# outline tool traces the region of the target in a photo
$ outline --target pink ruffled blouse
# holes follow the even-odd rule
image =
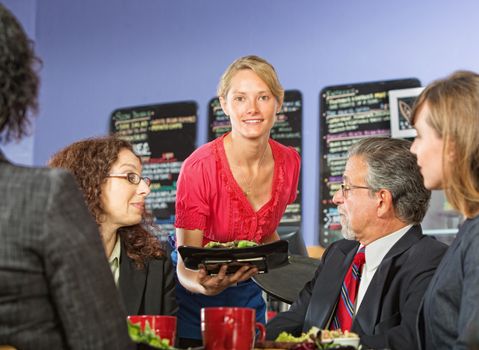
[[[203,244],[213,241],[225,242],[236,240],[250,240],[258,242],[275,232],[287,205],[296,199],[300,167],[300,157],[294,148],[284,146],[270,138],[269,142],[275,162],[271,198],[265,205],[255,212],[238,184],[234,178],[228,164],[223,142],[226,134],[196,149],[184,162],[177,182],[175,227],[191,230],[198,229],[203,231]]]

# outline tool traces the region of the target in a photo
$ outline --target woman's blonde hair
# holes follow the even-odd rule
[[[282,104],[284,97],[284,90],[279,81],[276,71],[272,65],[261,57],[252,55],[239,58],[232,63],[230,65],[223,74],[218,85],[217,92],[218,97],[226,98],[231,85],[231,80],[236,73],[241,70],[248,69],[252,70],[254,72],[264,81],[279,104]]]
[[[443,163],[444,184],[446,196],[451,205],[469,218],[479,214],[479,75],[469,71],[458,71],[447,77],[436,81],[427,86],[418,98],[414,107],[411,120],[413,125],[419,111],[426,103],[430,111],[426,121],[444,141],[442,156],[445,161],[445,154],[453,154],[452,164]]]

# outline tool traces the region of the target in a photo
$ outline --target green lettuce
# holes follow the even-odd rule
[[[141,330],[141,325],[132,323],[128,320],[128,331],[129,335],[133,342],[138,343],[142,343],[147,344],[152,347],[160,349],[169,350],[174,349],[170,345],[168,339],[162,339],[158,336],[155,333],[151,328],[149,322],[146,322],[144,331]]]
[[[258,244],[255,242],[247,240],[239,240],[237,241],[232,241],[223,243],[219,242],[212,241],[208,243],[203,247],[207,248],[245,248],[257,246]]]
[[[305,341],[309,341],[316,338],[319,328],[315,327],[313,327],[306,333],[302,333],[302,335],[298,337],[296,337],[286,332],[281,332],[275,340],[277,342],[289,342],[300,343]]]

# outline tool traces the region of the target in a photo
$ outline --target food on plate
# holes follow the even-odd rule
[[[307,333],[302,333],[302,335],[298,337],[296,337],[286,332],[281,332],[275,340],[277,342],[293,342],[298,343],[306,341],[311,341],[313,338],[311,337],[312,335],[315,340],[320,329],[316,327],[312,327]]]
[[[353,332],[337,330],[332,331],[328,330],[321,330],[316,327],[312,327],[307,333],[303,333],[300,337],[296,337],[286,332],[283,332],[279,334],[274,343],[279,348],[295,350],[313,350],[332,349],[357,349],[359,345],[359,336]]]
[[[212,251],[216,249],[216,253],[222,254],[226,252],[226,256],[224,255],[220,257],[216,256],[213,254],[209,257],[205,258],[201,262],[209,275],[217,275],[224,264],[228,265],[226,272],[226,274],[232,274],[238,271],[241,267],[245,266],[256,265],[260,271],[266,270],[265,257],[245,256],[238,257],[234,256],[233,250],[240,253],[244,252],[249,253],[253,253],[250,251],[241,251],[241,249],[259,246],[256,242],[245,240],[237,240],[224,243],[212,241],[205,245],[204,248],[213,248]],[[224,250],[219,250],[219,248],[227,248]]]
[[[147,320],[146,322],[144,330],[142,330],[140,324],[133,323],[128,320],[128,331],[129,335],[133,342],[138,343],[143,343],[155,348],[167,350],[174,349],[170,345],[168,339],[162,339],[158,336],[155,333],[151,328],[149,323]]]
[[[340,330],[321,330],[321,341],[323,342],[327,342],[339,338],[359,338],[359,337],[356,333],[350,332],[347,330],[343,332],[343,331],[339,329]]]
[[[203,247],[205,248],[245,248],[257,246],[259,245],[256,242],[247,240],[238,240],[236,241],[232,241],[223,243],[219,242],[212,241],[208,243]]]

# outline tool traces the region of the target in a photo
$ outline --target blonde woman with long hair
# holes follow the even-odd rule
[[[479,91],[479,75],[473,72],[459,71],[442,80],[435,81],[426,88],[419,97],[412,116],[412,122],[417,131],[417,136],[410,150],[416,154],[426,187],[431,190],[443,189],[450,204],[464,216],[465,220],[461,225],[456,238],[449,248],[435,274],[425,295],[419,321],[419,335],[423,348],[430,350],[453,349],[466,349],[472,325],[479,320]]]

